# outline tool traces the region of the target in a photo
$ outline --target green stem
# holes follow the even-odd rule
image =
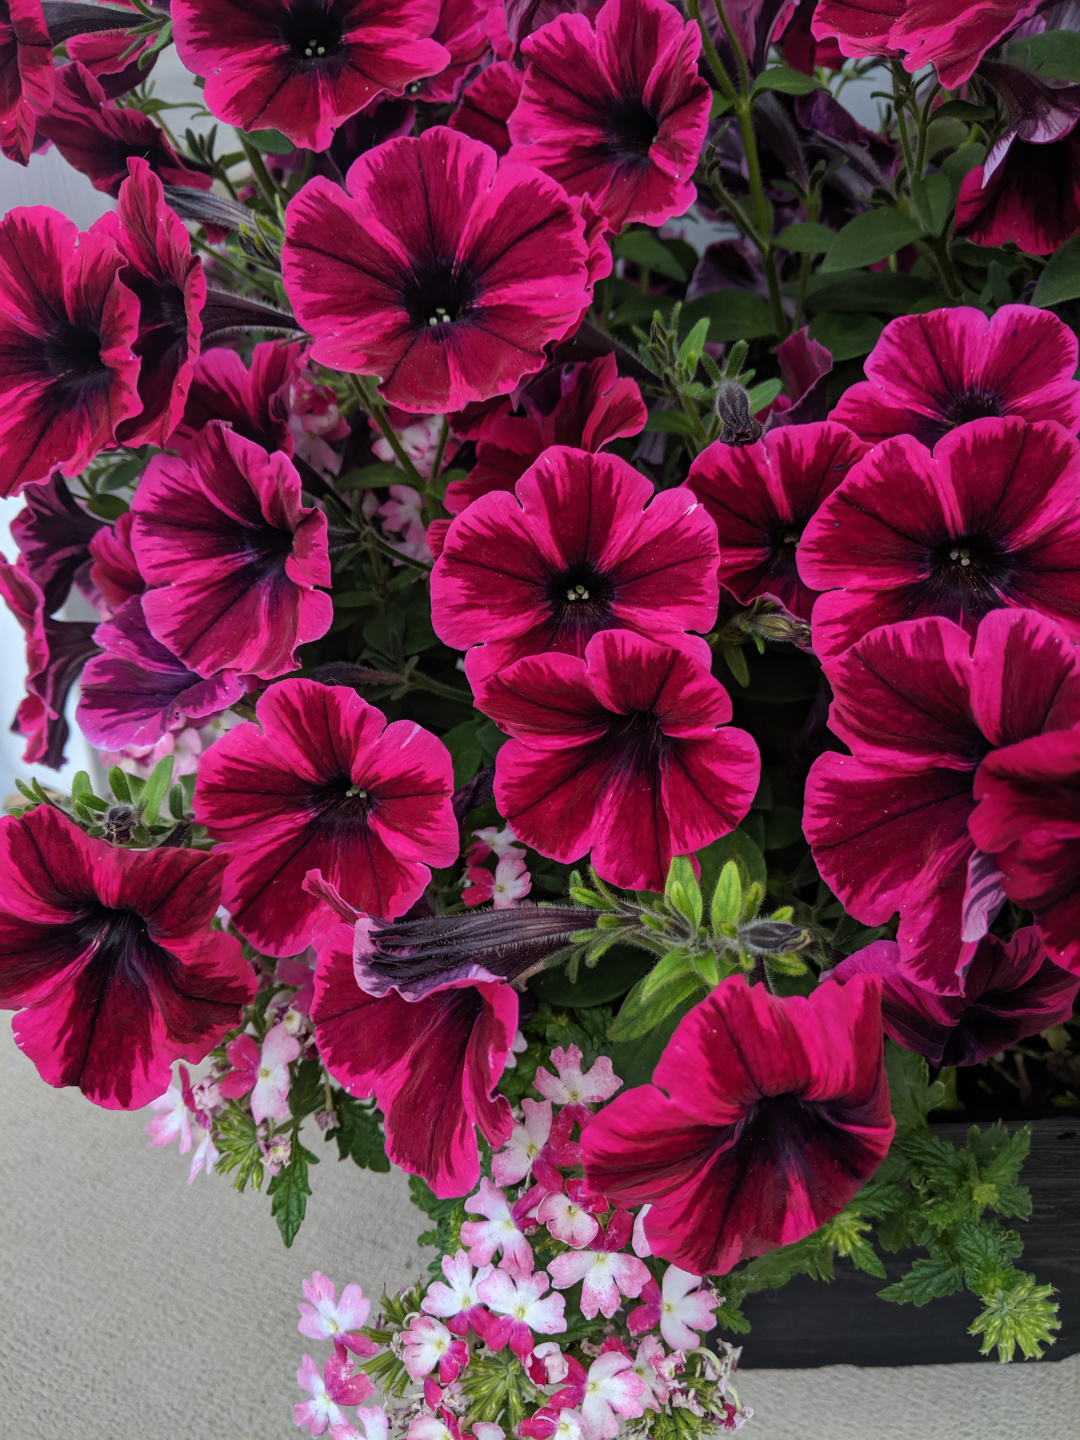
[[[738,93],[725,69],[706,26],[702,20],[698,0],[687,0],[687,12],[692,20],[696,22],[701,32],[703,48],[706,58],[724,98],[733,104],[738,100]]]
[[[250,142],[243,132],[236,130],[239,141],[252,170],[253,177],[260,192],[270,207],[272,213],[276,214],[279,191],[268,171],[260,153]]]
[[[397,549],[377,535],[372,528],[363,535],[363,542],[365,546],[397,562],[411,567],[426,575],[430,573],[432,566],[429,562],[412,557]]]
[[[739,70],[741,95],[748,99],[751,89],[748,68],[745,56],[741,46],[735,36],[726,12],[725,0],[715,0],[718,15],[729,44],[735,57]]]
[[[756,140],[754,135],[749,101],[740,101],[736,107],[747,163],[749,182],[754,202],[758,229],[764,241],[759,247],[769,293],[769,299],[778,338],[782,340],[788,335],[787,322],[783,309],[771,233],[771,209],[765,194]]]
[[[386,414],[383,402],[377,398],[368,382],[368,378],[350,374],[348,378],[363,407],[375,422],[401,466],[415,488],[424,493],[426,486],[415,465],[404,449]]]
[[[427,691],[466,706],[471,709],[475,706],[472,694],[458,687],[443,683],[414,670],[406,679],[409,685],[415,688]]]
[[[431,470],[431,485],[437,481],[441,473],[450,430],[449,417],[444,414],[438,444]]]

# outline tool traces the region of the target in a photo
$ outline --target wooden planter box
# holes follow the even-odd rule
[[[909,1269],[911,1252],[882,1256],[889,1277],[886,1282],[856,1270],[849,1261],[837,1260],[837,1279],[825,1284],[800,1275],[780,1289],[751,1295],[742,1304],[753,1329],[742,1339],[745,1368],[811,1368],[839,1364],[859,1366],[912,1366],[985,1360],[997,1364],[996,1352],[982,1358],[978,1339],[966,1333],[981,1307],[976,1298],[965,1291],[918,1308],[879,1300],[876,1292]],[[1032,1149],[1019,1178],[1032,1192],[1033,1209],[1029,1222],[1003,1220],[1023,1236],[1024,1250],[1016,1265],[1055,1287],[1062,1327],[1055,1344],[1046,1351],[1046,1360],[1060,1360],[1080,1351],[1080,1119],[1066,1115],[1032,1123]],[[968,1125],[934,1125],[933,1130],[954,1143],[963,1141]]]

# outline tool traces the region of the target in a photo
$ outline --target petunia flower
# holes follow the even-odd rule
[[[547,414],[541,413],[527,390],[521,400],[529,414],[498,417],[485,428],[476,445],[477,462],[466,477],[448,484],[445,499],[446,509],[456,515],[477,498],[496,489],[513,493],[517,482],[552,445],[565,446],[596,453],[616,438],[640,434],[648,417],[636,380],[618,376],[616,356],[608,355],[579,366],[564,367],[560,380],[560,396]]]
[[[523,1123],[515,1123],[506,1145],[492,1159],[492,1177],[497,1186],[519,1185],[530,1173],[533,1163],[549,1139],[552,1126],[552,1105],[548,1099],[538,1103],[526,1097],[522,1102]]]
[[[88,178],[95,189],[115,197],[128,177],[128,159],[140,157],[165,184],[208,191],[213,183],[210,175],[189,166],[170,144],[161,128],[147,115],[132,107],[118,107],[108,102],[101,84],[83,64],[73,63],[57,69],[54,101],[48,112],[38,116],[37,129],[41,136],[52,142],[65,161]]]
[[[297,1303],[301,1318],[297,1325],[300,1333],[312,1339],[330,1340],[361,1357],[369,1357],[377,1353],[379,1346],[358,1333],[367,1322],[370,1311],[370,1300],[365,1297],[359,1284],[345,1285],[338,1301],[335,1285],[321,1272],[315,1271],[310,1279],[303,1280],[304,1302]]]
[[[321,1436],[330,1428],[333,1440],[359,1440],[358,1432],[347,1421],[341,1407],[359,1405],[374,1392],[374,1385],[365,1374],[353,1374],[353,1360],[344,1350],[336,1348],[325,1364],[325,1372],[321,1373],[310,1355],[305,1354],[297,1373],[297,1383],[313,1397],[309,1400],[297,1403],[294,1408],[294,1419],[297,1426],[307,1429],[312,1436]]]
[[[767,433],[754,444],[737,447],[717,442],[707,448],[693,462],[686,482],[716,524],[720,546],[718,580],[744,605],[763,595],[774,597],[795,617],[808,621],[817,595],[800,577],[795,558],[807,524],[867,450],[867,445],[839,423],[823,423],[785,426]]]
[[[706,630],[716,621],[716,530],[705,510],[684,486],[656,494],[648,479],[622,459],[558,446],[548,449],[516,484],[514,496],[499,491],[479,497],[451,525],[431,578],[432,626],[443,643],[470,651],[465,664],[473,688],[522,657],[552,652],[581,656],[593,634],[612,629],[630,630],[686,652],[703,666],[711,663],[707,644],[688,630]]]
[[[82,673],[77,719],[80,727],[92,745],[108,750],[155,745],[183,719],[203,720],[224,710],[244,695],[248,685],[235,669],[204,678],[192,671],[151,635],[143,611],[142,597],[135,596],[124,603],[112,618],[94,629],[94,641],[105,653],[93,656]]]
[[[690,1350],[700,1345],[699,1332],[708,1332],[716,1327],[716,1298],[709,1290],[700,1288],[700,1276],[689,1273],[674,1265],[668,1265],[660,1287],[652,1280],[641,1292],[644,1303],[628,1316],[627,1325],[634,1336],[659,1326],[664,1342],[674,1350]]]
[[[582,1052],[576,1044],[571,1044],[567,1049],[557,1046],[551,1051],[551,1059],[557,1073],[553,1074],[543,1066],[538,1066],[534,1079],[535,1088],[550,1101],[564,1107],[562,1119],[572,1119],[583,1128],[592,1117],[591,1105],[605,1102],[620,1089],[623,1083],[614,1073],[610,1057],[599,1055],[587,1072],[582,1071]]]
[[[616,1210],[609,1219],[606,1231],[599,1230],[586,1249],[564,1251],[550,1262],[549,1269],[554,1287],[563,1290],[581,1282],[580,1309],[586,1319],[594,1319],[599,1311],[609,1320],[621,1306],[623,1297],[637,1298],[651,1277],[648,1268],[641,1259],[621,1252],[632,1231],[632,1218],[626,1211]]]
[[[988,934],[981,940],[962,980],[963,991],[959,996],[938,995],[907,979],[900,967],[900,947],[891,941],[878,941],[848,957],[822,978],[843,983],[856,974],[877,974],[882,980],[882,1019],[886,1034],[908,1049],[916,1051],[936,1066],[975,1065],[1022,1039],[1061,1023],[1071,1016],[1080,980],[1049,958],[1034,927],[1022,927],[1008,943]]]
[[[140,364],[133,350],[138,331],[139,299],[119,278],[125,261],[106,236],[83,232],[58,212],[45,207],[11,209],[0,223],[0,449],[5,456],[1,495],[15,495],[27,484],[43,482],[57,465],[64,474],[77,475],[100,451],[114,444],[118,426],[142,407],[136,390]]]
[[[78,505],[59,472],[54,472],[46,481],[28,487],[23,491],[24,507],[11,522],[11,534],[19,550],[19,566],[42,592],[45,616],[52,616],[66,601],[73,584],[89,598],[93,597],[95,586],[90,574],[92,562],[90,543],[96,534],[106,527]]]
[[[640,1417],[644,1412],[647,1387],[641,1376],[636,1373],[631,1356],[613,1350],[602,1354],[590,1365],[580,1406],[584,1440],[613,1440],[619,1430],[619,1417],[630,1419]]]
[[[711,675],[684,653],[626,630],[608,630],[592,636],[583,658],[557,653],[526,657],[483,684],[477,705],[514,738],[500,749],[496,763],[495,802],[521,839],[544,855],[567,863],[589,852],[600,877],[627,888],[662,890],[672,855],[692,853],[735,827],[747,812],[757,786],[760,763],[755,743],[748,734],[726,724],[732,714],[729,695]]]
[[[651,1203],[645,1229],[654,1253],[693,1274],[724,1274],[738,1261],[802,1238],[839,1213],[874,1172],[888,1150],[894,1128],[883,1061],[879,980],[862,976],[841,987],[821,986],[808,997],[777,998],[763,985],[749,986],[742,975],[725,979],[679,1023],[655,1070],[652,1084],[622,1093],[601,1110],[582,1135],[586,1177],[617,1204]]]
[[[1034,913],[1034,925],[1053,959],[1074,976],[1080,975],[1080,756],[1080,715],[1073,711],[1072,728],[1025,739],[987,755],[975,777],[974,793],[977,805],[969,820],[970,833],[983,852],[993,855],[1003,895]]]
[[[40,0],[0,0],[0,74],[4,82],[0,94],[0,142],[6,157],[26,167],[35,142],[37,116],[51,109],[54,90],[54,71],[51,40]]]
[[[888,324],[863,366],[867,379],[846,389],[830,417],[874,445],[894,435],[909,434],[931,447],[953,428],[979,418],[1016,416],[1029,421],[1057,420],[1074,436],[1080,427],[1080,383],[1073,378],[1077,368],[1078,343],[1074,333],[1049,311],[1007,304],[990,317],[972,307],[958,307],[895,319]]]
[[[484,1336],[488,1348],[497,1352],[509,1344],[513,1352],[524,1364],[533,1351],[534,1333],[549,1335],[565,1332],[567,1325],[564,1313],[565,1303],[563,1296],[555,1293],[547,1294],[549,1279],[544,1271],[531,1274],[515,1274],[499,1268],[478,1285],[479,1296],[498,1319],[489,1323]]]
[[[144,473],[133,501],[132,549],[148,587],[142,604],[151,633],[193,670],[204,677],[229,668],[268,679],[297,668],[296,647],[324,635],[332,620],[331,597],[313,587],[330,584],[326,517],[321,511],[301,505],[301,478],[284,454],[268,455],[260,446],[233,433],[223,422],[211,422],[182,456],[155,455]]]
[[[254,976],[235,937],[209,929],[219,901],[224,856],[183,849],[123,850],[89,837],[58,810],[44,804],[20,817],[0,819],[0,864],[6,877],[0,907],[0,1005],[20,1010],[13,1022],[16,1042],[51,1086],[77,1085],[90,1100],[109,1109],[136,1109],[165,1093],[170,1083],[172,1061],[182,1057],[196,1064],[240,1018],[240,1007],[254,997]]]
[[[492,147],[500,157],[505,156],[512,146],[507,123],[520,98],[523,73],[514,65],[506,61],[498,61],[487,66],[468,85],[447,122],[449,127]]]
[[[440,0],[437,20],[430,37],[445,49],[449,57],[443,68],[424,79],[411,82],[405,92],[427,103],[450,102],[455,100],[469,75],[490,52],[487,24],[490,0]]]
[[[150,1145],[156,1147],[167,1145],[179,1138],[179,1154],[186,1154],[191,1148],[192,1140],[189,1113],[182,1090],[175,1083],[171,1083],[164,1094],[151,1101],[149,1106],[156,1114],[143,1133],[150,1135]]]
[[[511,1116],[507,1099],[494,1095],[517,1027],[518,1000],[511,986],[490,979],[479,983],[451,982],[410,1003],[395,992],[373,997],[358,987],[353,966],[353,927],[339,924],[330,934],[320,951],[311,1016],[320,1053],[330,1074],[354,1095],[375,1096],[384,1117],[388,1157],[410,1173],[420,1174],[440,1197],[461,1196],[480,1180],[477,1126],[494,1149],[502,1146],[511,1131]]]
[[[693,179],[708,122],[710,90],[696,69],[702,43],[698,27],[662,0],[608,0],[593,20],[579,14],[560,15],[529,36],[520,47],[526,68],[521,96],[509,120],[511,162],[537,166],[561,182],[572,195],[587,195],[615,232],[634,220],[657,226],[685,212],[697,197]]]
[[[968,830],[976,771],[991,751],[1046,732],[1066,730],[1080,722],[1080,664],[1066,634],[1045,617],[1032,611],[996,610],[982,619],[974,640],[953,622],[937,618],[907,622],[872,632],[843,655],[826,660],[824,668],[835,695],[828,724],[853,753],[826,753],[813,762],[807,782],[803,823],[819,872],[853,915],[867,925],[886,924],[898,909],[901,970],[912,981],[941,994],[958,995],[975,944],[986,932],[987,914],[981,906],[981,924],[966,924],[969,882],[978,853]]]
[[[1045,143],[1031,143],[1017,136],[1005,137],[994,146],[983,165],[974,167],[963,179],[955,208],[955,234],[980,246],[995,247],[1012,243],[1028,255],[1046,255],[1059,249],[1065,241],[1080,232],[1080,134],[1072,126],[1067,133]]]
[[[288,389],[301,367],[302,345],[266,340],[254,346],[249,367],[235,350],[220,345],[201,354],[196,364],[182,414],[170,439],[171,446],[182,449],[213,419],[229,422],[234,432],[272,452],[279,450],[290,456],[294,453],[294,441],[289,422]]]
[[[91,561],[89,582],[99,596],[99,605],[106,617],[114,615],[128,599],[141,594],[145,588],[145,583],[139,571],[130,543],[130,533],[133,519],[129,511],[118,517],[113,526],[104,526],[90,538],[89,547]]]
[[[224,1099],[237,1099],[250,1093],[252,1115],[257,1124],[269,1119],[288,1119],[290,1114],[288,1098],[291,1082],[289,1063],[300,1057],[301,1043],[279,1023],[271,1028],[260,1047],[250,1035],[243,1033],[226,1046],[226,1055],[232,1070],[219,1080],[219,1091]]]
[[[876,627],[938,613],[974,633],[982,616],[999,607],[1027,608],[1049,614],[1076,640],[1080,635],[1080,445],[1057,425],[1013,418],[976,420],[944,436],[932,453],[911,436],[898,436],[875,447],[823,504],[806,529],[797,556],[802,581],[826,593],[813,608],[813,644],[820,655],[836,654]]]
[[[514,1220],[509,1203],[502,1190],[483,1176],[478,1192],[466,1200],[466,1212],[485,1216],[483,1221],[468,1220],[462,1223],[461,1240],[468,1248],[470,1262],[477,1267],[489,1264],[498,1252],[502,1253],[500,1268],[520,1278],[531,1274],[534,1267],[532,1248]],[[488,1303],[481,1293],[480,1299]]]
[[[286,680],[268,689],[256,704],[257,723],[239,725],[217,740],[201,761],[195,795],[195,814],[214,837],[227,840],[230,863],[226,881],[226,903],[238,928],[267,954],[293,955],[337,921],[330,904],[303,887],[308,870],[320,869],[332,883],[371,915],[395,916],[416,902],[430,878],[429,867],[451,865],[458,854],[458,831],[450,803],[453,786],[451,757],[442,742],[410,720],[386,724],[384,715],[349,689],[324,686],[310,680]]]
[[[314,337],[313,359],[340,370],[381,375],[380,393],[391,403],[411,412],[440,413],[511,391],[520,379],[545,365],[544,345],[562,338],[590,301],[584,223],[558,184],[533,169],[505,164],[498,169],[494,150],[438,125],[419,137],[391,140],[359,158],[347,173],[348,192],[316,176],[287,206],[283,280],[298,319]],[[420,217],[430,193],[440,195],[436,224]]]
[[[489,1265],[478,1266],[474,1275],[473,1265],[466,1250],[458,1249],[453,1256],[444,1255],[440,1263],[446,1282],[435,1281],[428,1285],[420,1307],[423,1313],[441,1318],[453,1335],[465,1336],[470,1327],[479,1335],[483,1334],[488,1313],[478,1296],[477,1285],[491,1273],[493,1267]]]
[[[165,203],[162,182],[144,159],[128,159],[128,178],[121,184],[116,210],[96,221],[92,231],[110,236],[127,263],[120,277],[139,299],[139,330],[133,349],[140,361],[139,390],[142,412],[118,426],[117,437],[124,445],[164,444],[181,418],[199,354],[202,334],[202,313],[208,294],[201,260],[193,255],[190,237],[183,223]]]

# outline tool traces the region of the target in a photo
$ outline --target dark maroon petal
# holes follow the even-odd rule
[[[19,548],[22,566],[42,591],[46,615],[51,615],[64,603],[74,582],[85,591],[90,589],[91,540],[104,524],[78,506],[61,476],[56,472],[47,482],[29,487],[24,493],[26,506],[11,523],[12,534]]]

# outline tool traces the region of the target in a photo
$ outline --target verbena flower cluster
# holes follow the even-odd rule
[[[287,1245],[303,1221],[319,1132],[358,1166],[405,1169],[437,1250],[432,1280],[372,1306],[357,1284],[306,1281],[300,1332],[334,1349],[301,1365],[297,1425],[346,1440],[607,1440],[624,1432],[693,1440],[748,1419],[732,1381],[745,1299],[798,1273],[830,1277],[837,1257],[889,1279],[877,1247],[926,1251],[881,1293],[903,1303],[970,1289],[984,1353],[1039,1355],[1059,1325],[1049,1287],[1014,1266],[1031,1197],[1016,1181],[1029,1131],[973,1128],[961,1151],[926,1133],[949,1109],[996,1121],[1080,1108],[1075,1000],[1080,983],[1080,34],[1072,5],[847,0],[124,0],[123,5],[0,0],[0,146],[18,164],[51,145],[116,205],[85,233],[50,207],[14,208],[0,224],[0,490],[23,499],[0,592],[26,634],[27,684],[14,724],[33,766],[63,765],[71,712],[97,758],[67,792],[34,778],[0,820],[0,998],[41,1078],[113,1109],[153,1105],[150,1139],[267,1192]],[[201,89],[199,134],[153,92],[156,58],[171,43]],[[845,107],[855,80],[881,100],[876,130]]]

